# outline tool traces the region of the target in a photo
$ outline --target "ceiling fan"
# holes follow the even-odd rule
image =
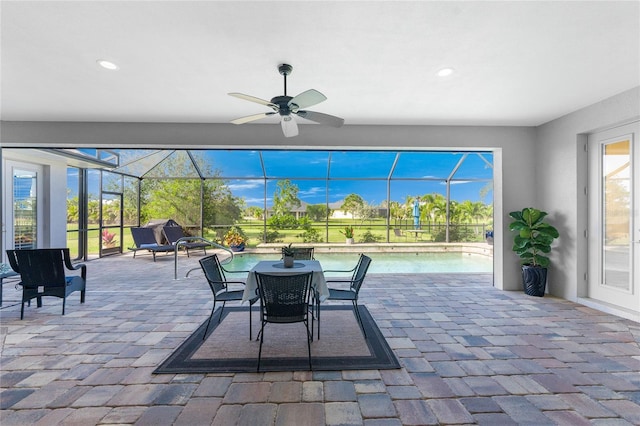
[[[242,124],[262,119],[278,113],[281,117],[281,125],[285,137],[292,137],[298,135],[298,126],[292,115],[296,115],[305,119],[334,127],[340,127],[344,124],[344,119],[334,116],[317,112],[305,110],[305,108],[315,105],[327,99],[323,94],[314,89],[310,89],[301,93],[294,97],[287,96],[287,76],[291,74],[293,67],[288,64],[279,64],[278,69],[279,73],[284,76],[284,95],[274,97],[269,101],[240,93],[229,93],[229,95],[270,107],[273,111],[261,113],[239,118],[231,121],[234,124]]]

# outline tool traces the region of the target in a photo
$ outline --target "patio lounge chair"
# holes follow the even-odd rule
[[[180,238],[189,237],[184,232],[181,227],[177,226],[166,226],[162,228],[165,237],[169,243],[175,246],[177,242]],[[209,243],[203,242],[195,242],[183,241],[178,248],[184,248],[186,252],[188,257],[190,257],[189,250],[198,249],[204,250],[204,254],[206,257],[206,248],[211,246]]]
[[[406,239],[404,240],[406,241],[407,239],[407,235],[402,232],[402,230],[398,228],[394,228],[394,235],[397,237]]]
[[[134,251],[134,259],[138,250],[145,250],[152,253],[154,262],[156,261],[156,252],[165,252],[167,253],[175,251],[175,246],[171,245],[162,245],[158,244],[155,238],[154,232],[152,228],[139,227],[137,228],[130,228],[136,246],[128,249]]]
[[[24,304],[36,298],[38,307],[42,307],[42,296],[50,296],[62,298],[62,315],[65,314],[66,297],[76,291],[81,291],[80,302],[85,303],[86,275],[86,265],[82,264],[72,265],[68,248],[47,248],[49,249],[7,250],[8,259],[13,270],[20,274],[21,281],[19,284],[23,290],[21,308],[21,320],[24,315]],[[66,276],[65,267],[70,271],[80,270],[80,275]]]

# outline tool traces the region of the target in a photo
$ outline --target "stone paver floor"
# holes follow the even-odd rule
[[[0,383],[0,425],[57,425],[127,424],[146,425],[423,425],[437,424],[640,425],[640,324],[552,297],[539,298],[492,289],[490,274],[369,275],[361,292],[361,303],[366,304],[403,366],[397,370],[228,374],[152,375],[152,371],[207,318],[212,303],[209,288],[198,270],[188,278],[173,279],[173,257],[160,255],[154,264],[149,256],[123,255],[88,262],[87,302],[81,306],[77,292],[68,299],[66,316],[61,316],[61,299],[45,298],[43,308],[26,307],[24,320],[20,320],[19,294],[8,281],[4,289],[4,303],[0,312],[2,345]],[[179,276],[197,265],[197,257],[180,256]]]

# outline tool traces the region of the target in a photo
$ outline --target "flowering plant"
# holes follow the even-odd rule
[[[117,243],[117,240],[115,239],[116,235],[115,233],[110,233],[106,228],[102,233],[102,243],[103,247],[108,248],[115,247]]]
[[[346,226],[345,225],[344,230],[338,231],[342,234],[347,238],[354,238],[354,230],[352,226]]]
[[[246,237],[244,233],[241,228],[236,226],[232,226],[227,232],[224,237],[224,241],[227,246],[239,246],[246,241]]]

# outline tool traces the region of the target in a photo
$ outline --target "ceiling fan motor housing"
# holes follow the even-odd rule
[[[294,97],[284,95],[286,96],[277,96],[272,98],[270,102],[278,106],[278,111],[280,115],[284,116],[288,116],[293,111],[297,111],[297,108],[290,108],[289,101]],[[291,107],[296,107],[298,106],[292,103]]]

